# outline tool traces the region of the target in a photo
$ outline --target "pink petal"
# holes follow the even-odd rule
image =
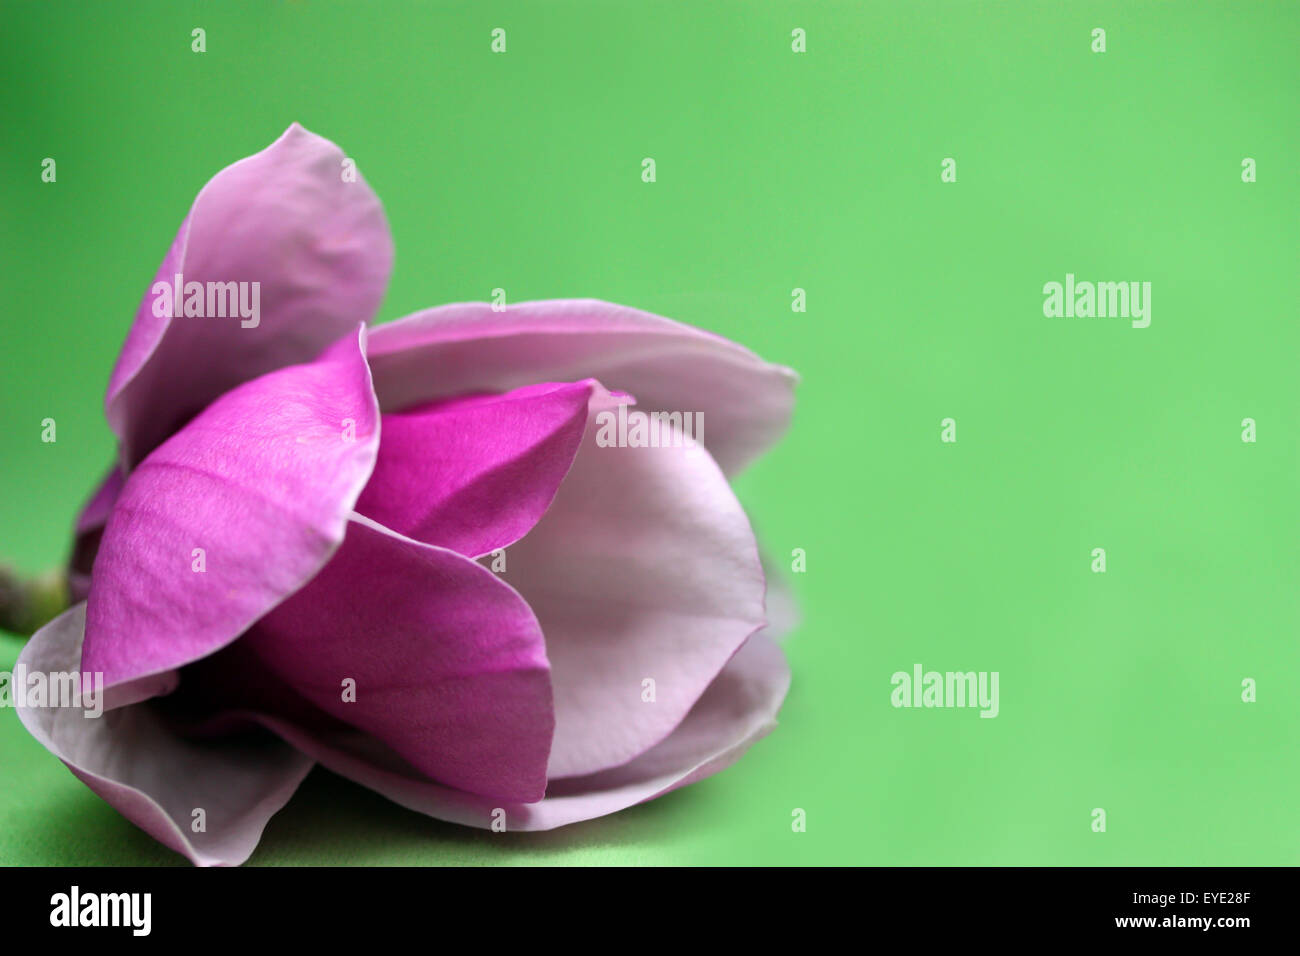
[[[683,324],[631,308],[593,300],[556,300],[515,304],[498,313],[485,303],[455,304],[427,310],[375,329],[370,356],[382,408],[392,410],[467,392],[502,391],[537,382],[598,378],[606,388],[635,395],[641,409],[703,413],[705,444],[725,471],[733,474],[777,440],[788,425],[793,401],[794,372],[765,362],[740,345]]]
[[[357,733],[321,733],[269,715],[249,715],[333,771],[378,792],[401,805],[433,817],[465,825],[488,828],[503,814],[507,831],[545,830],[605,815],[654,798],[711,775],[734,763],[753,743],[771,731],[791,678],[782,653],[770,639],[760,632],[745,643],[670,737],[626,765],[595,775],[552,782],[544,801],[528,804],[493,800],[426,782],[383,746]]]
[[[260,322],[245,329],[241,317],[157,317],[151,282],[110,379],[105,408],[109,423],[120,439],[123,464],[130,469],[180,425],[230,388],[277,368],[314,359],[322,348],[373,316],[385,291],[392,265],[392,244],[386,219],[376,196],[360,176],[350,183],[343,180],[343,154],[336,145],[294,124],[269,147],[222,170],[201,189],[155,279],[170,284],[179,272],[186,282],[260,282]]]
[[[110,471],[81,512],[76,523],[73,551],[67,573],[71,602],[75,604],[86,600],[91,586],[93,562],[97,555],[105,526],[126,483],[121,468],[115,466]],[[167,670],[113,686],[106,693],[106,709],[114,709],[173,692],[179,683],[179,671]]]
[[[103,480],[83,509],[76,522],[73,550],[68,567],[68,578],[70,595],[73,603],[85,600],[89,592],[91,571],[108,518],[124,485],[124,479],[121,469],[115,466]]]
[[[88,605],[84,665],[115,685],[173,669],[218,650],[315,575],[342,541],[349,514],[373,467],[378,445],[378,413],[364,355],[364,329],[360,327],[316,362],[272,372],[225,394],[157,449],[131,473],[108,522],[94,567]],[[196,572],[196,549],[202,549],[206,571]]]
[[[504,394],[454,399],[400,413],[382,415],[383,439],[374,473],[359,500],[356,510],[402,534],[474,557],[511,544],[532,528],[550,503],[572,463],[586,426],[589,401],[598,401],[606,408],[613,404],[600,384],[590,380],[572,384],[543,384],[518,389]]]
[[[104,527],[124,484],[123,474],[119,468],[113,467],[103,480],[83,509],[77,520],[75,528],[78,533],[100,530]]]
[[[157,840],[199,865],[237,865],[250,857],[269,818],[285,804],[314,764],[310,758],[270,736],[197,744],[178,735],[149,705],[138,705],[87,718],[84,708],[18,706],[18,716],[30,733],[97,794]],[[67,673],[79,670],[86,609],[79,603],[32,636],[17,661],[30,672]],[[195,833],[195,810],[204,810],[204,831]]]
[[[343,546],[313,581],[265,617],[236,645],[251,665],[263,667],[321,710],[380,739],[427,777],[453,787],[501,799],[529,802],[541,799],[546,789],[546,767],[554,722],[547,662],[541,629],[527,604],[492,572],[462,555],[402,537],[359,515],[351,522]],[[354,699],[347,701],[341,688],[351,679]]]
[[[550,778],[591,774],[629,761],[669,735],[748,636],[764,625],[764,578],[749,522],[716,463],[703,447],[599,447],[595,415],[574,464],[553,503],[536,527],[507,552],[506,580],[522,594],[537,615],[545,635],[555,696],[556,726],[548,773]],[[643,700],[652,680],[655,702]]]

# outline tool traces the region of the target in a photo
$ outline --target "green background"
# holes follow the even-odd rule
[[[1300,715],[1296,268],[1300,6],[1295,3],[569,2],[4,2],[0,47],[0,238],[4,320],[0,494],[0,556],[31,572],[63,559],[74,514],[114,454],[101,409],[103,387],[136,306],[198,188],[222,167],[269,144],[294,119],[343,146],[386,204],[398,257],[381,320],[447,301],[593,296],[640,307],[723,333],[803,375],[788,438],[735,484],[769,552],[807,551],[807,573],[791,576],[804,621],[785,643],[795,679],[777,730],[731,770],[645,807],[550,833],[494,835],[431,821],[318,769],[268,829],[252,863],[457,863],[1294,864],[1300,861]],[[0,711],[0,863],[180,863],[79,783]],[[1152,281],[1152,323],[1043,317],[1041,286],[1070,272],[1082,279]],[[913,667],[1000,672],[1002,711],[892,709],[890,675]],[[0,638],[0,668],[11,666],[20,642]],[[492,28],[507,29],[508,53],[489,52]],[[57,444],[40,442],[42,418],[58,420]],[[1242,157],[1258,161],[1258,183],[1241,182]],[[944,417],[957,419],[958,443],[940,443]],[[1090,572],[1092,548],[1107,549],[1107,573]],[[1241,442],[1242,418],[1258,421],[1258,443]],[[45,156],[57,159],[58,183],[39,180]],[[192,28],[207,30],[207,53],[190,52]],[[939,181],[944,157],[957,159],[957,183]],[[791,312],[792,288],[807,289],[808,312]],[[1092,28],[1107,29],[1107,53],[1091,52]],[[641,182],[642,158],[656,158],[658,182]],[[1091,832],[1092,808],[1108,811],[1107,833]],[[807,30],[807,54],[791,53],[793,28]],[[807,832],[791,832],[792,809],[807,810]],[[1245,677],[1258,681],[1258,702],[1240,700]]]

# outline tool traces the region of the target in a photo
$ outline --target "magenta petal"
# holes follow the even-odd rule
[[[670,737],[626,765],[594,775],[552,782],[545,800],[532,804],[502,802],[443,787],[420,779],[391,753],[358,735],[313,732],[272,716],[258,715],[257,720],[328,768],[371,789],[408,808],[448,821],[487,829],[499,820],[511,831],[544,830],[602,816],[654,798],[723,770],[775,726],[777,713],[789,687],[790,673],[780,649],[762,632],[751,637],[727,665]]]
[[[305,699],[332,716],[380,739],[422,773],[443,784],[501,799],[527,802],[539,800],[545,792],[547,760],[554,722],[549,675],[542,632],[528,604],[489,570],[462,555],[400,536],[358,515],[350,524],[343,546],[315,579],[264,618],[236,645]]]
[[[540,381],[572,381],[595,377],[607,388],[636,395],[638,407],[650,411],[698,412],[704,416],[704,443],[727,474],[736,472],[781,437],[791,416],[795,375],[791,370],[764,362],[744,347],[715,335],[649,313],[596,300],[555,300],[516,304],[498,312],[486,303],[454,304],[417,313],[375,329],[370,356],[382,408],[395,410],[446,396],[479,391],[502,391]]]
[[[124,485],[124,479],[121,469],[115,466],[103,480],[83,509],[76,522],[73,550],[67,572],[72,604],[85,600],[89,592],[91,571],[104,528]]]
[[[150,707],[143,705],[109,711],[98,717],[86,717],[84,708],[18,706],[18,716],[28,731],[92,790],[160,842],[199,865],[238,865],[252,853],[269,818],[286,803],[313,765],[312,759],[268,735],[222,742],[195,743],[180,736]],[[17,661],[31,673],[66,673],[78,671],[86,607],[79,603],[33,636]],[[204,830],[195,832],[195,810],[203,810]]]
[[[383,438],[374,472],[357,505],[357,511],[404,535],[475,557],[509,545],[532,528],[551,502],[579,447],[587,422],[589,400],[612,406],[607,393],[594,380],[570,384],[539,384],[502,394],[455,399],[400,413],[382,415]]]
[[[764,577],[747,517],[708,451],[700,447],[601,447],[594,418],[575,461],[552,504],[537,526],[507,552],[506,580],[530,603],[545,633],[555,695],[556,727],[548,773],[551,778],[586,775],[625,763],[668,736],[747,637],[765,624]]]
[[[344,155],[336,145],[294,124],[269,147],[222,170],[201,189],[154,281],[170,284],[178,272],[188,282],[205,283],[214,282],[259,283],[260,315],[255,326],[239,316],[155,316],[153,285],[147,290],[111,377],[105,405],[109,423],[121,441],[122,463],[131,468],[178,426],[230,388],[278,368],[313,359],[327,345],[373,316],[385,291],[392,265],[392,241],[381,205],[364,180],[344,181]]]
[[[146,458],[129,477],[108,522],[93,570],[83,664],[113,685],[173,669],[218,650],[315,575],[342,541],[349,514],[373,467],[378,443],[378,413],[364,355],[364,329],[360,327],[316,362],[275,371],[226,393]]]
[[[83,509],[76,522],[75,529],[79,534],[103,529],[124,484],[124,479],[120,468],[114,467],[103,480]]]

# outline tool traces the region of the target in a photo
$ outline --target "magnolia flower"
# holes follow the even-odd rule
[[[80,516],[70,578],[78,603],[33,636],[18,662],[31,674],[103,674],[103,717],[40,699],[19,706],[24,726],[83,782],[141,828],[197,864],[239,864],[251,854],[265,825],[316,762],[405,806],[447,821],[506,830],[550,829],[643,802],[724,769],[771,728],[790,681],[783,655],[765,630],[765,581],[751,527],[726,480],[780,436],[791,414],[793,374],[722,338],[634,309],[588,300],[440,306],[367,331],[391,272],[392,244],[381,204],[335,146],[295,124],[268,148],[223,170],[199,192],[140,307],[108,385],[105,414],[119,441],[119,461]],[[634,408],[693,413],[707,423],[707,449],[698,442],[596,442],[598,419]],[[665,416],[664,436],[678,437],[676,420]]]

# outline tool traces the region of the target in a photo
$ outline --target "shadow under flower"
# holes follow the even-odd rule
[[[590,864],[647,865],[672,862],[662,843],[666,832],[677,836],[690,815],[688,805],[696,799],[688,788],[608,816],[547,831],[500,833],[440,821],[402,807],[319,766],[313,770],[288,805],[272,819],[248,865],[432,865]]]

